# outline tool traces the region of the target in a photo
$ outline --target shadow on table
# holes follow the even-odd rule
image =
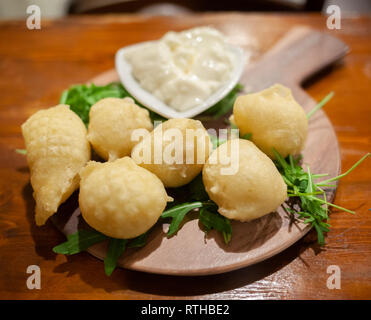
[[[32,195],[33,191],[30,183],[27,183],[22,190],[22,196],[25,203],[26,209],[26,217],[29,224],[31,236],[34,242],[35,248],[36,253],[40,256],[47,260],[55,260],[56,255],[51,249],[60,242],[64,241],[65,237],[56,230],[48,220],[44,226],[38,227],[35,222],[35,202]],[[55,243],[57,238],[58,243]]]

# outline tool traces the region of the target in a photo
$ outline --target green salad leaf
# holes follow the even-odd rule
[[[196,178],[191,181],[188,185],[184,186],[182,192],[188,195],[186,197],[194,202],[187,202],[178,204],[165,211],[162,215],[162,218],[172,217],[172,221],[168,231],[168,237],[172,236],[180,229],[181,223],[184,219],[187,213],[196,208],[200,208],[198,216],[199,221],[204,227],[206,234],[209,230],[214,229],[220,232],[223,236],[225,243],[228,244],[231,238],[232,232],[231,224],[229,219],[222,216],[217,212],[218,206],[212,201],[211,201],[205,189],[202,179],[202,174],[199,174]]]
[[[75,112],[82,120],[86,125],[89,123],[89,113],[91,106],[101,99],[108,97],[113,97],[122,98],[130,96],[120,83],[115,82],[104,86],[96,86],[95,84],[87,85],[83,84],[71,86],[71,87],[63,92],[60,99],[60,103],[69,105],[71,110]]]
[[[151,230],[150,230],[132,239],[120,239],[110,238],[110,242],[106,257],[104,261],[105,271],[106,275],[110,276],[115,269],[117,265],[117,261],[119,257],[123,254],[126,248],[137,248],[145,246],[147,239],[148,235]]]
[[[131,239],[128,245],[128,248],[134,248],[141,247],[145,246],[145,245],[147,241],[148,235],[151,230],[151,229],[141,235],[135,238]]]
[[[212,229],[214,229],[222,233],[225,243],[228,244],[231,238],[232,234],[232,229],[231,224],[229,219],[222,216],[217,212],[217,205],[209,199],[208,201],[202,202],[199,201],[182,203],[171,208],[163,212],[161,216],[163,218],[172,218],[172,220],[168,231],[167,236],[170,237],[177,233],[180,228],[181,223],[184,219],[187,213],[191,211],[196,208],[200,208],[198,216],[199,221],[204,227],[206,233]]]
[[[109,241],[109,246],[105,260],[104,259],[105,272],[109,277],[117,266],[117,259],[122,255],[126,248],[126,247],[131,248],[143,247],[146,243],[148,234],[150,230],[135,238],[131,239],[117,239],[106,236],[93,229],[89,230],[81,229],[75,233],[67,236],[67,241],[64,242],[54,247],[52,252],[68,255],[72,255],[84,251],[94,244],[102,242],[108,239]]]
[[[82,229],[73,234],[67,235],[67,241],[61,244],[54,247],[53,250],[56,253],[68,255],[72,255],[84,251],[91,246],[95,244],[103,241],[109,238],[95,230],[86,230]]]
[[[118,259],[123,253],[125,251],[128,240],[124,239],[117,239],[111,238],[110,241],[108,250],[105,258],[104,261],[105,272],[107,276],[110,276],[115,269],[117,265],[117,261]]]
[[[187,213],[196,208],[198,208],[202,207],[202,203],[198,201],[196,202],[190,203],[188,202],[173,206],[173,207],[164,211],[161,216],[163,218],[172,218],[167,235],[169,237],[173,235],[179,231],[180,225],[184,218]]]
[[[144,108],[144,106],[137,101],[123,86],[120,82],[113,82],[103,86],[98,86],[94,84],[87,85],[85,84],[81,84],[72,86],[68,89],[63,92],[60,98],[60,103],[70,105],[71,110],[75,112],[82,120],[87,126],[89,122],[89,113],[91,106],[100,100],[104,98],[111,97],[121,98],[130,97],[134,100],[136,104]],[[157,114],[149,110],[150,116],[153,121],[162,121],[166,119]]]
[[[26,155],[27,154],[27,150],[25,149],[15,149],[15,152],[19,154]]]
[[[295,159],[291,154],[285,160],[278,151],[273,150],[276,158],[275,163],[283,178],[287,186],[287,190],[289,198],[297,198],[300,202],[300,209],[296,210],[291,207],[285,209],[302,219],[304,223],[309,224],[317,231],[318,242],[321,246],[325,244],[324,237],[324,233],[329,231],[330,226],[327,222],[329,218],[329,206],[333,207],[349,213],[355,214],[355,212],[331,203],[327,201],[325,188],[335,188],[336,185],[328,183],[338,180],[351,172],[368,157],[370,157],[370,152],[364,156],[347,171],[345,173],[329,179],[316,182],[317,179],[327,176],[327,174],[312,174],[309,165],[306,172],[299,164],[300,158]]]
[[[187,186],[187,193],[189,194],[189,198],[193,201],[208,201],[210,200],[208,195],[205,189],[202,178],[202,174],[200,174],[190,182]]]
[[[240,137],[241,139],[250,140],[251,140],[252,134],[253,133],[248,133]]]
[[[313,115],[314,114],[324,106],[327,102],[331,100],[334,95],[334,92],[331,92],[323,98],[314,108],[307,113],[307,118],[310,119]]]
[[[133,98],[137,105],[145,108],[142,104],[137,101],[123,86],[120,82],[113,82],[103,86],[98,86],[94,84],[87,85],[83,84],[74,85],[63,92],[60,98],[60,103],[69,105],[72,111],[74,111],[82,120],[87,126],[89,122],[89,113],[91,106],[101,99],[109,97],[115,97],[120,98],[129,97]],[[216,104],[208,109],[204,114],[211,115],[215,118],[218,118],[232,109],[234,101],[236,98],[238,93],[242,88],[242,84],[237,84],[226,97],[225,97]],[[163,121],[167,119],[146,108],[149,111],[152,121]]]
[[[199,220],[202,224],[204,226],[206,234],[210,230],[214,229],[222,233],[225,243],[228,244],[231,239],[232,234],[232,230],[231,223],[229,219],[219,214],[216,210],[216,208],[215,207],[213,211],[209,208],[211,207],[207,208],[204,207],[200,209]]]

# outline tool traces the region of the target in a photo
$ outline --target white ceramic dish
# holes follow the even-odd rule
[[[135,78],[132,75],[132,68],[130,63],[125,58],[126,52],[135,48],[138,48],[150,42],[142,42],[142,43],[131,45],[118,50],[115,57],[115,62],[116,70],[123,85],[132,96],[149,109],[162,116],[168,118],[190,118],[196,116],[215,104],[227,95],[239,81],[245,66],[246,57],[242,48],[228,44],[228,50],[230,50],[235,57],[234,62],[234,66],[229,80],[207,99],[200,104],[192,108],[185,111],[178,111],[165,104],[165,103],[149,92],[142,88]]]

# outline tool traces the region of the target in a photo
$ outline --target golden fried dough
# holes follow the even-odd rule
[[[138,141],[131,141],[131,135],[134,129],[143,128],[151,131],[153,127],[148,110],[137,106],[131,98],[104,98],[93,105],[90,110],[89,116],[88,139],[99,156],[106,160],[114,160],[129,155],[133,147]]]
[[[191,119],[170,119],[157,126],[152,132],[133,148],[131,156],[136,163],[146,169],[152,172],[159,177],[166,187],[179,187],[188,183],[196,177],[201,171],[203,166],[212,150],[212,146],[209,135],[200,121]],[[155,153],[161,157],[156,163]],[[146,160],[144,154],[149,155],[150,159]]]
[[[278,84],[259,92],[238,97],[235,102],[233,112],[233,122],[239,127],[241,136],[248,133],[252,134],[251,140],[265,153],[273,159],[274,159],[273,147],[284,157],[290,154],[294,155],[299,153],[304,147],[307,135],[308,125],[308,121],[305,113],[301,106],[295,101],[290,90],[282,85]]]
[[[40,110],[30,117],[22,126],[22,131],[25,141],[27,153],[27,159],[31,174],[31,182],[34,192],[34,196],[36,203],[36,225],[43,225],[50,216],[57,211],[59,205],[63,202],[78,188],[79,182],[79,177],[78,173],[90,158],[90,146],[86,137],[86,127],[78,116],[65,105],[59,105],[45,110]]]
[[[79,200],[80,210],[85,221],[93,228],[110,237],[124,239],[133,238],[142,234],[151,228],[157,221],[164,209],[169,198],[162,183],[155,175],[143,168],[137,166],[133,160],[127,157],[110,162],[102,163],[91,161],[80,173],[81,178]]]
[[[246,221],[258,218],[275,210],[283,203],[287,196],[287,187],[271,159],[261,151],[250,141],[240,139],[234,140],[237,144],[238,154],[231,150],[232,139],[220,146],[212,153],[203,169],[203,181],[207,192],[209,196],[218,206],[219,213],[228,218],[242,221]],[[221,169],[231,165],[228,163],[222,164],[221,157],[227,154],[238,161],[238,170],[233,174],[223,174]]]

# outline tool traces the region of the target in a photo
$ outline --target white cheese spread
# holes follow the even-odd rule
[[[125,58],[132,66],[132,74],[141,86],[169,106],[179,111],[185,111],[201,103],[222,86],[230,78],[233,67],[233,55],[228,48],[224,37],[218,30],[208,27],[200,27],[180,32],[168,32],[161,39],[130,50],[126,53]]]

